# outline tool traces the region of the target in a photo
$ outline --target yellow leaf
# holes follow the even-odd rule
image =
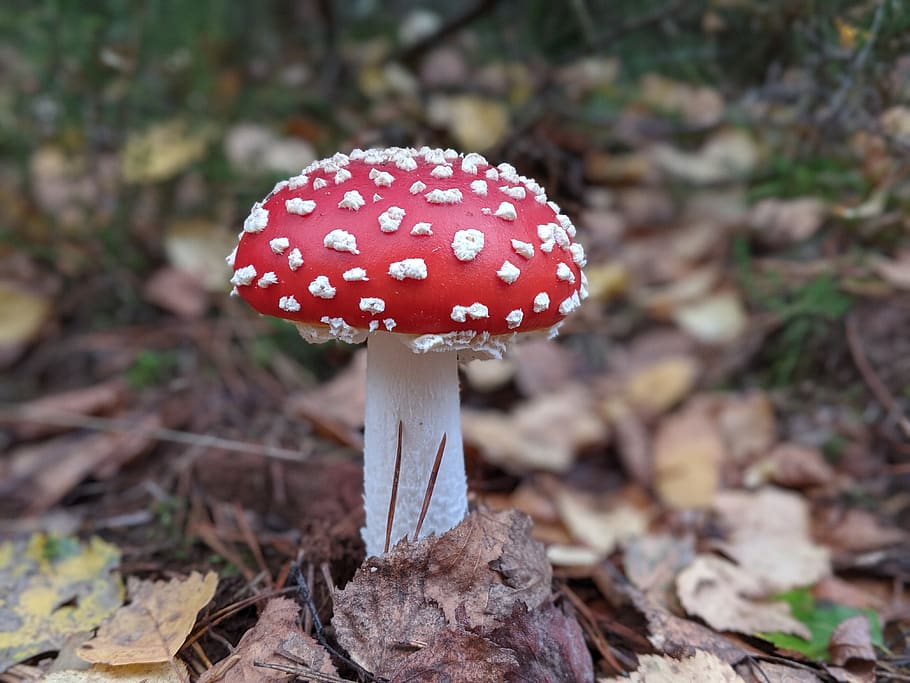
[[[0,347],[17,346],[28,342],[37,334],[49,314],[51,306],[47,297],[24,289],[5,282],[0,282]]]
[[[720,466],[726,456],[726,450],[721,435],[715,425],[702,413],[692,410],[668,416],[660,424],[654,438],[654,458],[655,488],[662,501],[673,508],[682,509],[707,507],[713,503],[720,482]]]
[[[142,132],[132,134],[128,137],[122,156],[121,167],[124,179],[129,183],[150,183],[166,180],[176,175],[203,157],[211,137],[211,129],[190,130],[184,119],[177,118],[165,122],[154,124]]]
[[[123,596],[119,575],[114,570],[121,558],[118,549],[96,537],[83,545],[77,539],[36,534],[29,539],[0,543],[0,585],[4,586],[0,599],[0,670],[43,652],[59,649],[69,634],[93,629],[120,606]]]
[[[195,623],[198,611],[213,598],[217,585],[217,575],[210,571],[205,577],[194,571],[187,579],[155,582],[130,579],[128,586],[131,603],[121,608],[109,620],[100,627],[97,636],[78,649],[77,655],[88,662],[118,665],[165,662],[170,660],[182,646]]]
[[[146,664],[119,666],[95,665],[85,671],[68,670],[52,673],[42,679],[43,683],[183,683],[190,678],[183,662],[175,661],[174,663]]]
[[[509,123],[509,111],[500,101],[474,95],[460,95],[451,97],[437,96],[429,103],[428,116],[434,124],[447,127],[460,147],[467,150],[483,152],[498,144],[508,129]]]

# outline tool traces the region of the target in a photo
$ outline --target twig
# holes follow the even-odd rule
[[[431,34],[421,39],[394,55],[392,61],[409,62],[415,61],[432,48],[438,45],[451,35],[456,33],[492,9],[497,5],[498,0],[478,0],[475,5],[442,25]]]
[[[433,467],[430,474],[421,510],[415,530],[414,535],[414,541],[419,540],[419,535],[432,498],[446,443],[447,436],[444,432],[436,454]]]
[[[842,106],[850,89],[855,82],[856,76],[863,67],[868,58],[872,48],[875,43],[883,21],[885,10],[889,0],[879,0],[866,41],[851,62],[841,80],[841,84],[830,100],[826,111],[822,117],[822,121],[827,121],[835,118]]]
[[[384,549],[384,554],[389,552],[393,525],[397,501],[402,454],[403,426],[403,422],[399,420],[398,427],[396,457],[394,465],[393,479],[387,517],[387,522]]]
[[[857,327],[855,316],[852,314],[847,317],[845,326],[848,346],[852,358],[862,378],[875,398],[897,422],[906,437],[910,438],[910,420],[903,413],[898,402],[872,367],[864,352]]]
[[[596,619],[580,597],[567,585],[563,584],[559,587],[559,591],[572,605],[579,615],[579,621],[592,640],[595,647],[609,666],[617,673],[621,673],[627,669],[617,659],[618,653],[614,652],[596,624]]]
[[[142,435],[157,440],[191,445],[200,447],[252,454],[294,462],[303,462],[309,458],[309,454],[282,448],[246,442],[214,436],[158,427],[146,427],[135,421],[54,411],[41,411],[27,410],[7,404],[0,404],[0,422],[14,423],[26,421],[58,426],[87,429],[104,432]]]
[[[328,642],[322,622],[312,597],[310,589],[302,575],[299,563],[295,563],[290,575],[298,587],[298,599],[305,607],[311,615],[315,637],[318,643],[333,656],[354,670],[362,677],[369,681],[376,680],[375,676],[334,647]]]
[[[291,674],[298,678],[308,681],[314,681],[318,683],[344,683],[345,679],[335,676],[317,671],[303,664],[295,665],[290,665],[253,660],[253,665],[256,667],[267,668]]]

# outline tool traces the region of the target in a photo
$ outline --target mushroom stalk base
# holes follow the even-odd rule
[[[444,433],[447,440],[431,502],[420,535],[446,532],[463,519],[467,511],[467,491],[460,420],[457,351],[415,354],[393,334],[375,333],[368,340],[367,393],[365,409],[364,490],[366,525],[362,530],[368,556],[381,554],[384,549],[396,454],[399,419],[403,425],[402,456],[395,514],[390,540],[392,546],[406,536],[413,539],[435,457]]]

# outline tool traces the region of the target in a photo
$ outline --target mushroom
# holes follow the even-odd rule
[[[315,162],[295,177],[278,183],[267,197],[253,206],[235,250],[228,258],[235,292],[259,312],[293,321],[305,341],[317,343],[335,339],[351,343],[368,342],[367,398],[365,407],[364,496],[366,523],[361,533],[370,556],[416,531],[432,470],[439,465],[421,534],[442,533],[456,525],[467,513],[467,491],[459,413],[458,359],[462,357],[500,358],[516,333],[554,330],[585,299],[584,250],[575,240],[575,228],[538,184],[504,163],[494,167],[479,155],[424,147],[357,150]],[[392,486],[400,437],[402,454],[397,486]],[[392,506],[393,528],[386,529]]]

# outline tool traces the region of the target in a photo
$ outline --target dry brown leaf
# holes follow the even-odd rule
[[[875,260],[875,269],[880,276],[893,287],[897,289],[904,290],[910,289],[910,250],[904,250],[897,254],[896,259],[887,259],[883,258]]]
[[[677,594],[687,613],[701,618],[711,627],[720,631],[731,631],[751,636],[759,632],[782,632],[809,638],[811,634],[804,625],[791,616],[789,606],[782,602],[771,603],[752,598],[767,595],[766,587],[749,573],[724,559],[710,555],[700,555],[676,578]]]
[[[767,453],[777,441],[777,423],[773,406],[766,393],[759,391],[753,391],[743,394],[717,394],[706,398],[706,407],[713,415],[727,445],[728,453],[734,461],[741,462],[750,457]]]
[[[300,632],[298,624],[299,607],[295,601],[288,598],[273,598],[267,602],[255,626],[246,632],[231,654],[201,675],[199,683],[221,682],[226,683],[255,683],[259,681],[289,681],[292,675],[281,671],[255,665],[255,661],[302,665],[326,675],[338,675],[327,652],[310,637]],[[278,657],[283,652],[293,653],[294,658],[289,663],[286,658]]]
[[[908,540],[908,533],[900,528],[886,526],[871,512],[856,508],[852,508],[845,511],[835,510],[819,523],[819,535],[826,543],[836,549],[852,553],[862,553],[905,544]]]
[[[622,401],[618,400],[606,401],[602,408],[609,420],[615,434],[616,447],[620,461],[627,475],[636,483],[642,486],[649,487],[653,482],[651,447],[651,435],[643,420]]]
[[[870,622],[866,615],[856,615],[845,620],[836,627],[830,638],[828,648],[833,666],[826,666],[827,670],[838,680],[853,683],[872,683],[876,680],[875,673],[876,654],[872,644]]]
[[[513,651],[501,647],[487,639],[456,626],[449,626],[440,630],[432,641],[402,661],[389,675],[390,683],[402,683],[416,681],[431,683],[487,683],[491,681],[506,681],[518,669],[518,662]],[[404,644],[404,647],[412,648],[416,646]]]
[[[740,337],[745,330],[748,320],[747,314],[739,294],[733,291],[726,291],[713,294],[699,300],[681,306],[673,312],[672,317],[679,327],[699,342],[712,345],[729,343]]]
[[[40,419],[42,415],[64,414],[87,415],[95,415],[107,413],[121,405],[127,397],[127,388],[125,383],[119,379],[108,381],[67,391],[46,395],[40,398],[20,404],[19,409],[25,418],[34,417],[35,421],[24,420],[13,428],[18,439],[29,440],[47,436],[68,430],[70,428],[42,423]]]
[[[747,683],[822,683],[822,679],[809,668],[796,665],[796,663],[792,666],[765,661],[755,658],[751,658],[735,667],[737,671]]]
[[[760,242],[773,247],[786,247],[805,241],[814,235],[824,222],[826,215],[826,206],[821,200],[811,197],[790,199],[780,199],[772,198],[759,201],[751,209],[747,219],[749,227]]]
[[[662,501],[672,507],[681,509],[709,507],[713,502],[720,483],[720,467],[726,456],[726,449],[720,434],[713,422],[700,411],[686,410],[674,414],[662,420],[657,428],[653,445],[655,488]]]
[[[49,674],[41,679],[43,683],[184,683],[190,679],[186,667],[181,661],[176,661],[151,664],[139,664],[116,666],[97,664],[85,670],[72,670],[60,671]]]
[[[639,664],[638,669],[626,677],[600,678],[597,683],[620,683],[624,682],[635,683],[745,683],[730,665],[709,652],[697,650],[693,656],[680,660],[666,656],[650,655],[642,655],[638,657]]]
[[[690,537],[682,538],[666,535],[645,535],[630,540],[624,547],[623,560],[625,572],[631,582],[646,595],[652,598],[659,604],[664,604],[664,593],[672,587],[675,576],[693,560],[695,553],[694,540]]]
[[[803,496],[778,489],[768,488],[756,492],[726,491],[719,493],[715,502],[715,507],[728,531],[728,539],[718,546],[764,587],[764,594],[776,593],[812,584],[831,573],[830,555],[827,549],[814,543],[811,539],[808,503]]]
[[[79,657],[93,663],[119,665],[153,663],[170,661],[182,646],[195,623],[197,614],[213,597],[218,583],[218,576],[211,571],[204,576],[194,571],[188,578],[156,582],[140,580],[131,577],[128,583],[129,604],[122,607],[100,627],[96,636],[76,651]]]
[[[180,318],[190,320],[201,318],[207,310],[209,303],[209,298],[200,281],[196,276],[176,268],[165,266],[150,275],[143,287],[143,297],[148,301],[172,313]]]
[[[258,123],[236,123],[229,129],[224,138],[225,155],[234,171],[244,174],[295,174],[315,160],[317,156],[313,146],[305,140],[279,136],[268,127]]]
[[[717,90],[705,85],[696,85],[672,80],[654,73],[645,75],[642,79],[640,95],[644,103],[659,110],[679,114],[687,124],[699,127],[709,127],[720,123],[725,112],[725,102]]]
[[[557,392],[537,396],[518,405],[510,415],[486,411],[462,410],[462,421],[465,440],[479,449],[489,461],[509,470],[521,471],[536,469],[559,472],[567,470],[581,447],[605,441],[608,434],[607,424],[598,416],[588,388],[577,384],[569,384]]]
[[[430,643],[446,624],[471,628],[496,627],[509,617],[516,605],[524,605],[533,611],[550,595],[551,569],[542,546],[530,537],[530,521],[524,515],[511,511],[498,513],[474,512],[453,529],[441,536],[431,536],[413,545],[404,540],[383,556],[369,558],[345,589],[336,592],[333,624],[339,642],[359,664],[378,675],[389,675],[400,666],[411,652],[405,644],[416,642]]]
[[[340,438],[347,443],[363,442],[359,431],[363,428],[366,391],[366,377],[367,357],[365,349],[360,349],[353,357],[346,368],[329,381],[323,383],[307,391],[293,394],[287,400],[288,411],[311,422],[317,429]]]
[[[698,376],[699,364],[692,356],[668,356],[659,359],[648,365],[636,369],[625,381],[624,392],[625,398],[637,412],[648,418],[664,413],[684,398],[692,389]]]
[[[528,339],[515,345],[511,352],[513,364],[515,368],[515,383],[524,396],[534,396],[559,390],[570,380],[575,363],[575,359],[565,347],[555,341],[541,337]]]
[[[601,559],[607,556],[621,543],[646,533],[648,525],[647,515],[636,507],[626,504],[615,505],[608,509],[598,505],[591,497],[568,489],[561,489],[556,496],[556,503],[561,519],[575,540],[596,551]]]
[[[657,167],[665,173],[679,180],[697,185],[723,184],[737,181],[747,177],[754,171],[760,160],[760,152],[756,143],[748,133],[740,130],[723,130],[713,135],[700,150],[693,152],[684,152],[665,144],[655,145],[651,150],[652,159]]]
[[[517,605],[508,619],[508,625],[497,628],[488,633],[488,637],[507,652],[514,652],[519,665],[517,671],[504,679],[510,681],[590,681],[594,676],[591,655],[585,643],[584,635],[577,620],[552,603],[547,603],[539,609],[531,612]]]
[[[744,474],[744,485],[753,488],[771,482],[790,488],[802,489],[830,485],[836,478],[835,472],[818,449],[793,443],[781,443],[773,448],[767,457],[753,464]]]

